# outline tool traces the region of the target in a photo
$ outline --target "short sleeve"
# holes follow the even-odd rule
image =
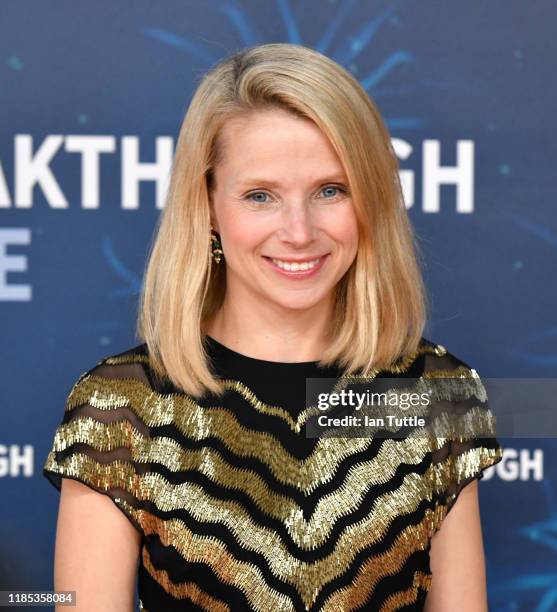
[[[451,510],[463,489],[472,482],[483,478],[485,470],[501,461],[503,457],[503,449],[496,436],[496,415],[490,410],[486,390],[477,371],[448,353],[442,359],[438,359],[431,368],[431,388],[435,390],[435,410],[439,424],[436,446],[432,459],[435,468],[436,485],[446,514]]]
[[[449,466],[448,477],[445,492],[445,501],[448,512],[454,505],[464,487],[476,479],[479,481],[483,478],[485,470],[501,461],[503,456],[503,449],[495,437],[480,437],[470,440],[451,440],[449,448]]]
[[[140,364],[131,362],[129,358],[117,356],[106,358],[78,378],[67,397],[62,418],[55,431],[50,450],[43,467],[43,475],[60,492],[63,478],[69,478],[81,482],[96,491],[108,496],[140,533],[144,535],[136,510],[141,504],[139,493],[141,477],[148,469],[148,464],[140,458],[149,438],[149,428],[136,410],[149,390],[148,380]]]

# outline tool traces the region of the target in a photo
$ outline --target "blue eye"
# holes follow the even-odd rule
[[[258,191],[259,192],[254,192],[247,195],[246,198],[251,201],[257,203],[261,203],[263,204],[268,202],[265,200],[252,200],[251,198],[254,196],[265,196],[269,195],[264,192]]]
[[[346,193],[345,190],[340,187],[333,185],[329,185],[322,189],[322,192],[326,190],[333,190],[340,191],[344,193]],[[333,194],[333,198],[334,196],[336,194]],[[325,198],[328,199],[330,198]]]

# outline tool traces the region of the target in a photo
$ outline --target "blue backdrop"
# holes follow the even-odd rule
[[[426,259],[426,279],[433,305],[429,337],[477,369],[482,377],[554,377],[557,369],[556,275],[557,239],[554,162],[556,157],[555,72],[557,4],[546,1],[493,0],[489,2],[444,0],[405,1],[287,0],[87,2],[22,0],[0,3],[0,309],[2,322],[0,464],[0,589],[51,589],[54,540],[58,495],[40,473],[72,383],[102,357],[135,345],[134,323],[142,271],[163,198],[175,139],[198,78],[211,66],[238,48],[262,42],[296,42],[319,50],[351,70],[376,102],[389,127],[399,157],[407,206]],[[479,483],[491,611],[557,611],[557,441],[548,439],[502,439],[506,458]]]

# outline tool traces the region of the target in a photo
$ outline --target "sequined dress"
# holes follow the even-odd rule
[[[198,610],[242,612],[250,610],[275,611],[422,610],[432,578],[429,561],[430,542],[464,486],[502,459],[502,449],[495,437],[455,441],[445,439],[369,437],[307,438],[303,427],[313,408],[306,405],[306,378],[339,378],[337,368],[319,368],[316,362],[283,363],[256,359],[236,352],[207,335],[207,351],[217,375],[226,380],[226,393],[219,397],[208,394],[198,402],[169,383],[153,377],[145,344],[104,358],[78,378],[70,392],[42,473],[60,491],[62,477],[73,478],[109,496],[142,535],[137,583],[140,611],[155,612]],[[449,371],[477,377],[476,372],[441,346],[423,338],[417,351],[379,376],[421,377]]]

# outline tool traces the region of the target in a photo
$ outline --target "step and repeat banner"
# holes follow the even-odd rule
[[[52,590],[54,542],[59,495],[40,473],[70,389],[77,377],[105,356],[133,347],[137,302],[148,248],[162,207],[179,126],[200,76],[220,59],[243,47],[266,42],[294,42],[319,50],[350,70],[377,104],[390,131],[399,161],[405,201],[426,262],[424,271],[433,309],[426,335],[475,368],[482,377],[553,378],[557,370],[557,218],[554,163],[556,158],[555,3],[493,0],[489,2],[332,0],[181,0],[118,2],[0,1],[0,310],[1,316],[0,529],[0,589]],[[479,486],[491,611],[557,611],[557,435],[549,422],[545,435],[500,437],[505,459],[486,472]]]

